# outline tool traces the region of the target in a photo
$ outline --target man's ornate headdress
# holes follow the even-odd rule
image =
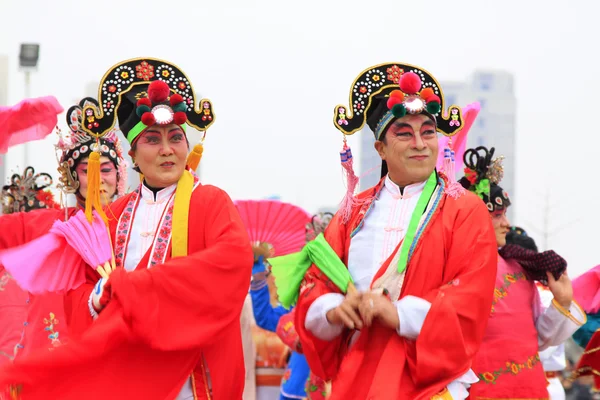
[[[352,153],[346,139],[347,135],[351,135],[368,125],[377,140],[381,139],[391,124],[407,114],[426,114],[436,122],[437,131],[450,137],[462,130],[464,124],[461,108],[452,104],[445,110],[446,105],[440,84],[430,73],[419,67],[413,65],[400,63],[386,63],[373,66],[361,72],[352,84],[349,99],[349,105],[337,105],[334,110],[333,124],[344,136],[342,152],[340,152],[341,164],[347,175],[347,192],[340,206],[343,223],[348,220],[351,207],[358,201],[353,196],[359,181],[354,172]],[[453,195],[459,194],[464,190],[454,181],[453,172],[447,177],[451,180],[446,191]],[[445,158],[453,160],[452,142],[448,140],[448,151],[444,153]],[[383,160],[381,176],[387,175],[387,164]]]

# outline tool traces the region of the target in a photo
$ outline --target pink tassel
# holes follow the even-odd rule
[[[456,181],[455,160],[455,152],[451,149],[452,143],[450,138],[447,145],[444,149],[444,154],[443,171],[446,176],[448,181],[448,185],[446,189],[445,188],[445,193],[452,198],[456,199],[463,195],[465,191],[461,184]]]
[[[353,206],[360,202],[354,197],[354,193],[358,184],[359,180],[353,169],[353,156],[350,148],[344,139],[344,145],[342,151],[340,152],[341,164],[345,171],[347,182],[347,188],[346,193],[340,205],[339,211],[342,221],[344,224],[348,222],[350,218]]]

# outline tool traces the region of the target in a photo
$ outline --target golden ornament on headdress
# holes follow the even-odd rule
[[[494,184],[499,184],[503,178],[504,174],[503,164],[504,156],[499,156],[493,160],[488,168],[486,175],[490,182]]]

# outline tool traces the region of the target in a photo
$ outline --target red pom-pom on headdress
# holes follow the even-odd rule
[[[149,84],[148,91],[148,96],[152,103],[157,104],[166,101],[169,96],[170,92],[169,86],[163,81],[157,80]]]
[[[184,101],[182,96],[181,95],[176,93],[170,96],[170,105],[173,106],[183,102]]]
[[[401,93],[403,92],[399,90],[395,90],[391,92],[389,97],[387,101],[387,106],[390,111],[393,107],[398,104],[402,103],[404,100],[404,93]]]
[[[143,114],[141,118],[142,123],[146,125],[147,126],[151,126],[155,124],[156,122],[156,120],[154,116],[151,112],[147,112]]]
[[[145,98],[140,98],[137,102],[137,106],[140,107],[138,106],[144,105],[150,108],[152,108],[152,104],[149,98],[143,97]]]
[[[179,111],[181,112],[176,112],[173,117],[173,122],[178,125],[182,125],[186,123],[187,121],[187,114],[184,112]]]
[[[400,89],[406,94],[412,95],[417,93],[421,89],[422,83],[420,76],[413,72],[408,72],[401,75],[399,82]]]
[[[387,101],[387,106],[390,111],[395,105],[400,104],[402,103],[402,99],[401,99],[398,97],[389,97],[389,99]]]
[[[436,103],[441,104],[441,100],[438,95],[433,94],[432,95],[426,98],[424,98],[427,103],[431,103],[435,102]]]
[[[398,90],[394,90],[390,93],[390,97],[394,98],[398,98],[401,101],[403,101],[405,96],[403,95],[405,94],[401,92],[403,91]]]

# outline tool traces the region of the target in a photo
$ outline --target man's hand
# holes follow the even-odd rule
[[[393,303],[389,299],[386,295],[377,293],[365,293],[362,297],[361,303],[359,307],[360,314],[366,326],[368,327],[372,325],[374,319],[379,320],[381,324],[391,329],[398,330],[400,323],[397,309]]]
[[[547,271],[548,281],[548,286],[553,295],[555,300],[565,309],[569,310],[573,299],[573,290],[571,281],[567,274],[566,270],[557,281],[555,280],[553,274]]]
[[[105,294],[104,288],[106,283],[109,279],[101,278],[94,287],[92,293],[92,304],[96,312],[100,312],[105,307],[109,300],[108,292]]]
[[[332,324],[343,325],[350,329],[362,329],[363,323],[358,311],[359,304],[360,304],[362,295],[356,291],[353,285],[349,284],[348,291],[344,300],[339,306],[327,312],[326,317],[329,323]]]

